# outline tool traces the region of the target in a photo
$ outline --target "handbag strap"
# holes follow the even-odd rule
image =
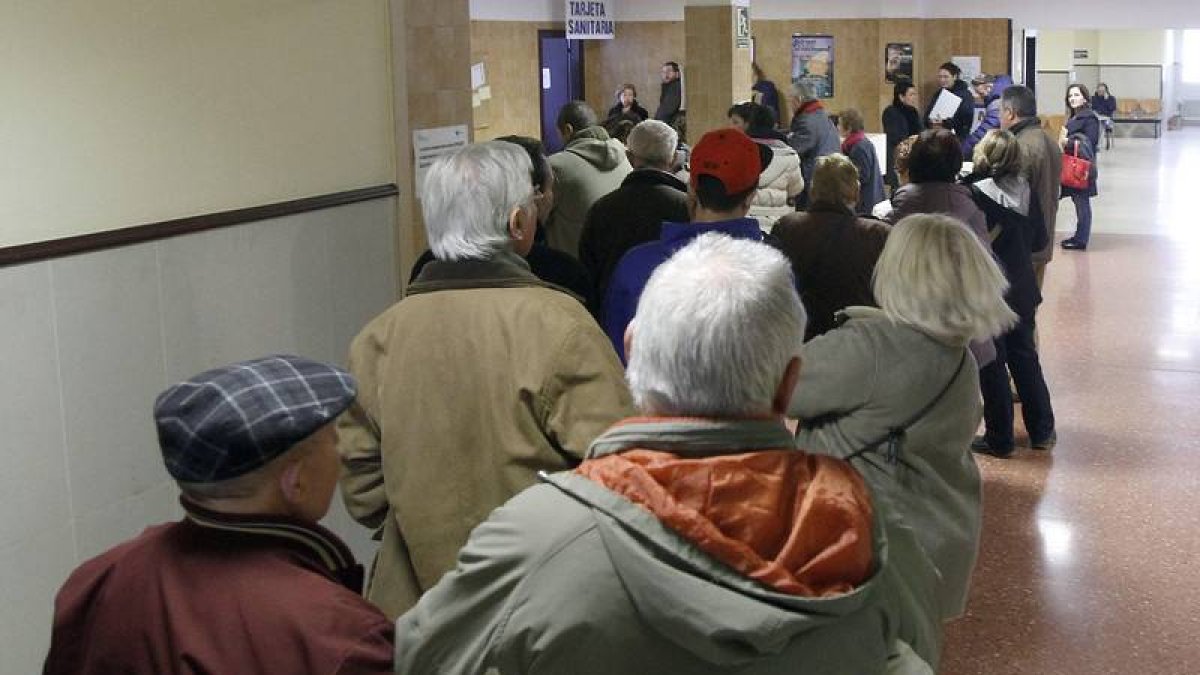
[[[858,458],[875,449],[880,445],[887,442],[885,457],[889,464],[897,464],[899,453],[899,446],[907,430],[922,418],[941,401],[961,373],[966,362],[968,350],[963,348],[959,363],[954,372],[936,396],[900,426],[891,428],[883,435],[873,442],[866,445],[845,458],[849,461]]]

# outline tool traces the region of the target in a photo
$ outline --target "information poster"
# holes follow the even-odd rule
[[[570,40],[601,39],[613,39],[615,35],[615,23],[612,11],[613,0],[566,0],[566,38]]]
[[[913,82],[913,43],[888,43],[885,49],[885,80],[894,83],[901,80]]]
[[[468,133],[466,124],[446,127],[414,130],[412,133],[415,168],[416,193],[419,197],[422,193],[424,180],[429,168],[437,158],[450,153],[468,144]]]
[[[981,56],[960,56],[951,56],[951,62],[958,66],[961,70],[960,79],[969,84],[973,78],[982,72],[981,61]]]
[[[834,37],[827,35],[810,35],[794,34],[792,38],[792,81],[807,84],[817,98],[830,98],[834,96]]]

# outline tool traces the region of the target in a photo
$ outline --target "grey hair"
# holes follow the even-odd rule
[[[428,241],[435,258],[442,260],[483,259],[489,258],[511,246],[508,231],[509,219],[514,209],[527,208],[535,195],[531,179],[532,165],[527,152],[519,146],[504,141],[493,141],[467,146],[440,158],[429,168],[422,190],[422,207]]]
[[[628,151],[633,155],[645,161],[656,168],[669,169],[673,161],[678,143],[678,134],[670,125],[658,120],[646,120],[637,124],[630,132],[626,141]]]
[[[1005,302],[1004,295],[1009,285],[1002,271],[976,235],[957,219],[941,214],[920,214],[904,218],[893,228],[877,262],[873,276],[873,291],[881,309],[892,321],[910,325],[927,334],[951,343],[964,344],[973,339],[985,339],[1001,334],[1015,324],[1017,318]]]
[[[797,99],[802,102],[813,100],[817,98],[811,86],[803,81],[792,82],[791,89],[792,95]]]
[[[770,413],[775,394],[790,360],[800,354],[807,316],[797,294],[789,262],[779,251],[761,243],[710,233],[697,238],[656,269],[642,293],[633,323],[627,378],[636,404],[644,413],[656,415],[714,417],[743,417]]]

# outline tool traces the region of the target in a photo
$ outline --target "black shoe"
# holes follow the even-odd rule
[[[1057,439],[1056,431],[1052,431],[1050,435],[1046,438],[1038,441],[1031,441],[1031,446],[1033,449],[1047,451],[1051,450],[1056,445]]]
[[[1073,238],[1062,240],[1060,245],[1065,250],[1086,250],[1087,244],[1079,241]]]
[[[984,454],[1003,459],[1010,457],[1014,451],[1014,446],[1009,446],[1003,450],[995,449],[991,447],[984,436],[980,435],[975,437],[970,445],[970,449],[974,452]]]

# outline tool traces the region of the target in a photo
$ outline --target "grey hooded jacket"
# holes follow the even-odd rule
[[[890,507],[877,503],[874,537],[876,573],[851,593],[827,598],[805,598],[779,593],[743,576],[704,553],[661,523],[652,513],[591,480],[572,473],[556,473],[509,501],[475,530],[459,557],[459,564],[397,622],[397,673],[465,673],[608,675],[658,673],[681,675],[726,673],[759,674],[932,673],[940,647],[940,627],[934,595],[936,572],[927,564],[913,533],[889,516]],[[689,452],[737,452],[793,446],[791,435],[778,422],[679,422],[624,425],[608,431],[592,445],[592,457],[631,447],[649,447],[689,457]]]
[[[568,141],[563,151],[556,153],[549,158],[555,181],[555,204],[544,224],[547,244],[578,259],[580,238],[588,211],[596,200],[618,188],[632,169],[625,155],[625,147],[619,140],[611,139],[601,126],[592,126],[575,133]]]

